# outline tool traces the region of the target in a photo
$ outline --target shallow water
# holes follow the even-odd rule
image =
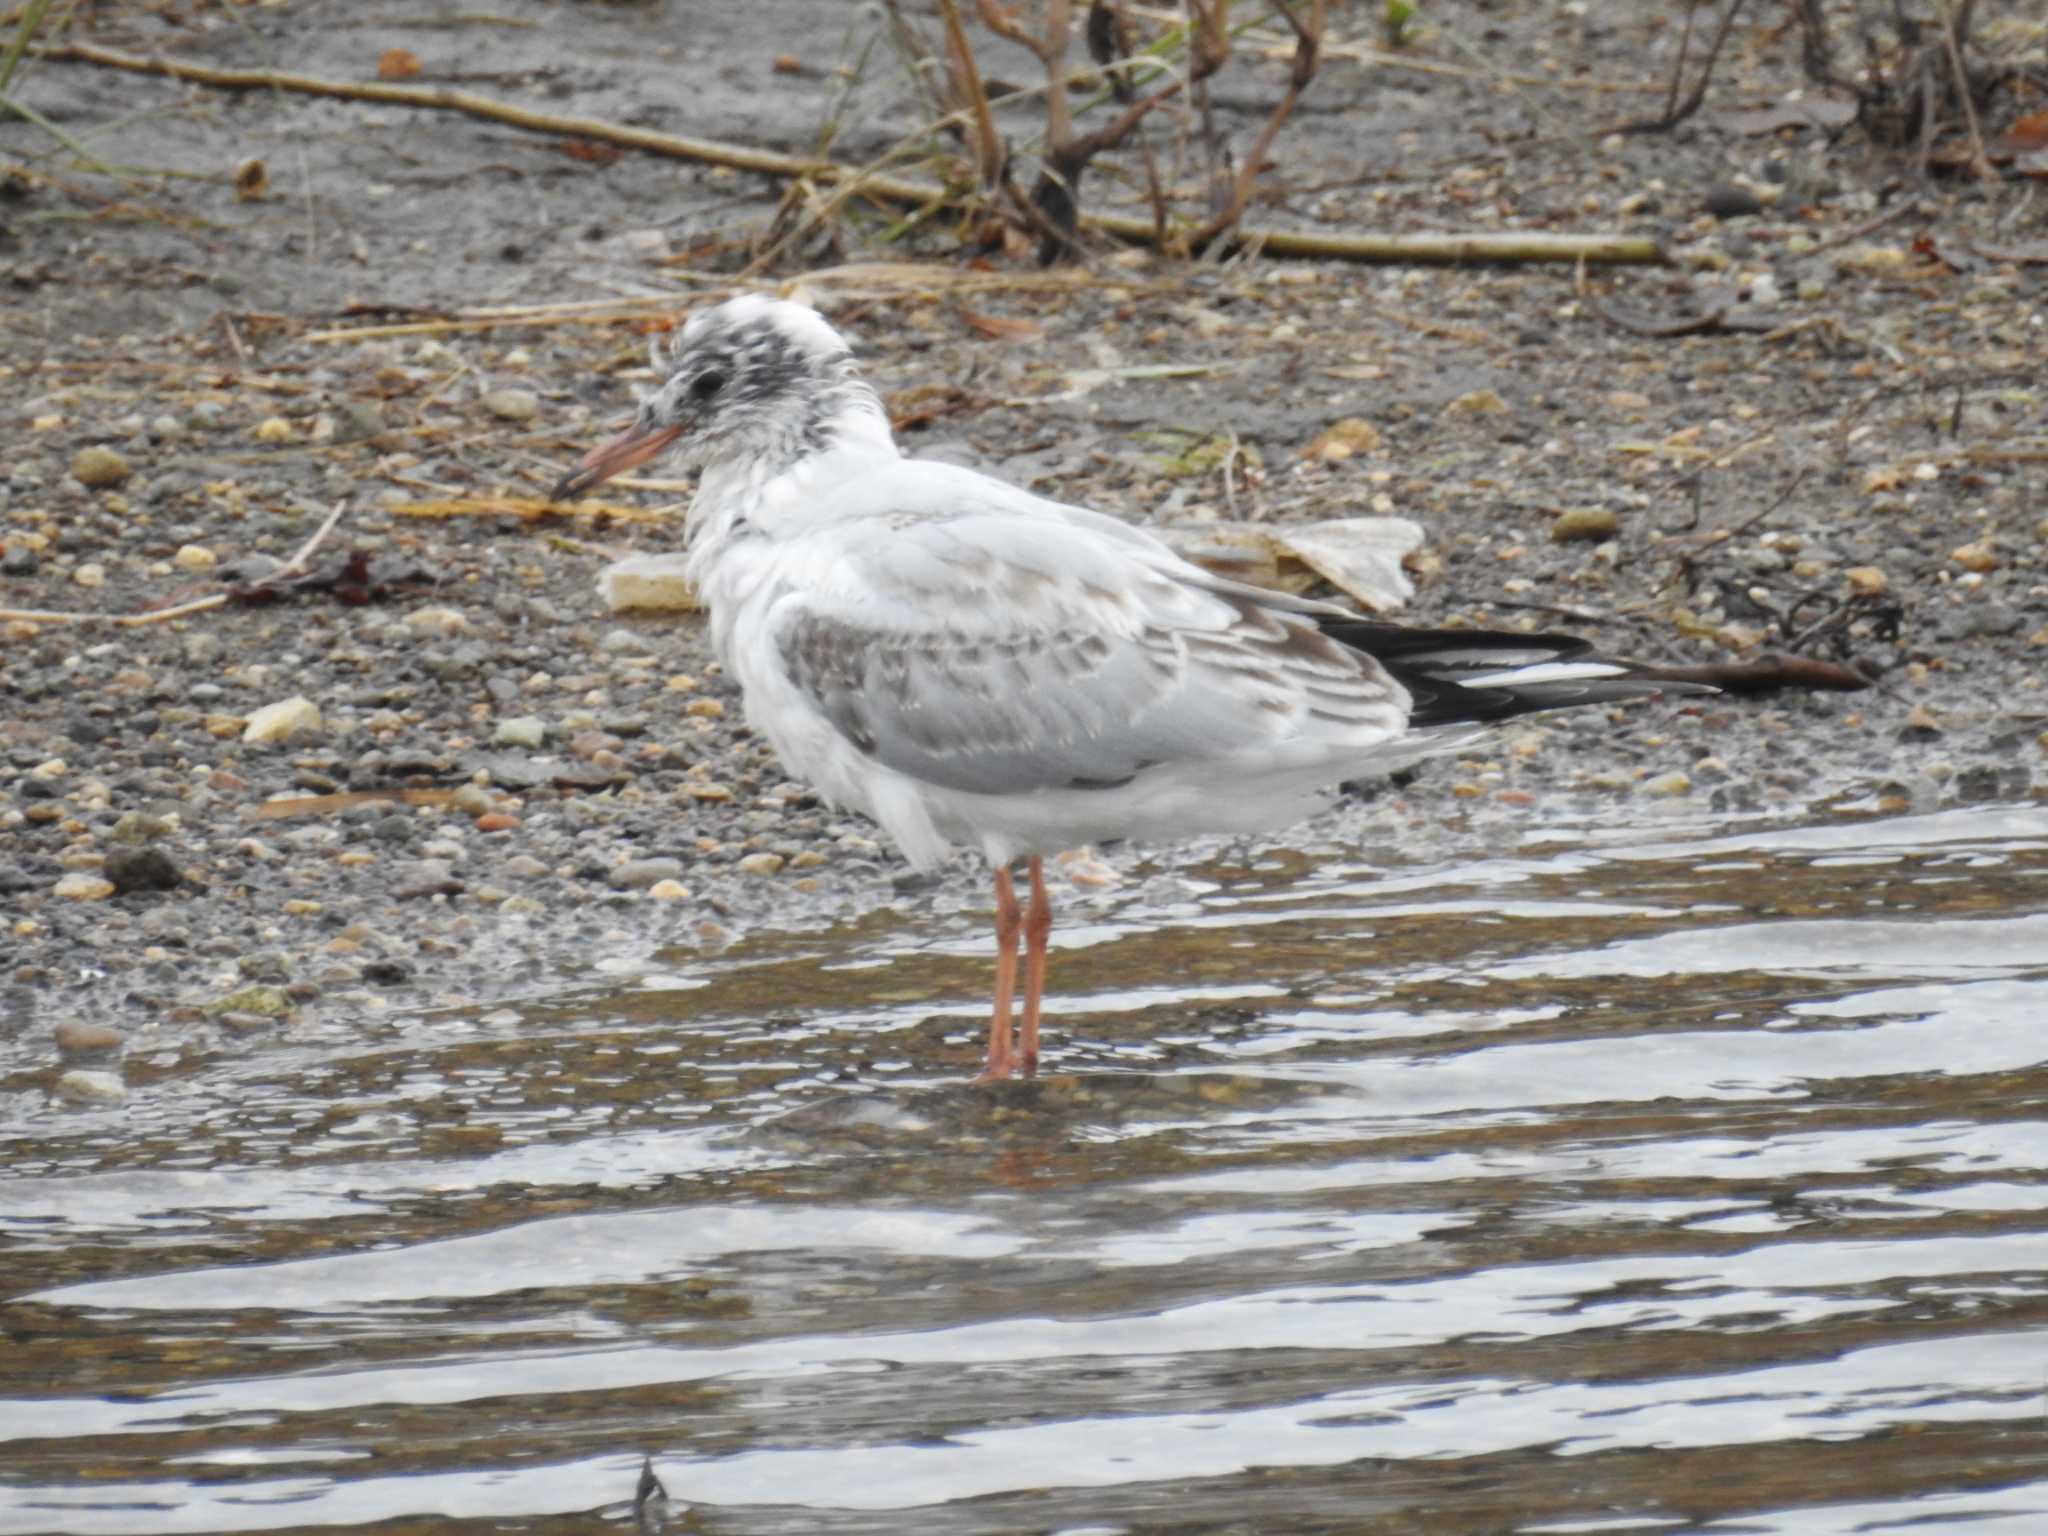
[[[1546,831],[1491,859],[1365,865],[1279,853],[1160,870],[1074,902],[1057,934],[1049,1075],[1034,1085],[970,1089],[986,952],[975,918],[906,902],[830,933],[752,940],[713,960],[685,956],[525,1006],[428,1014],[237,1053],[188,1050],[130,1059],[128,1102],[96,1112],[41,1110],[17,1070],[0,1155],[0,1532],[286,1532],[386,1521],[385,1530],[567,1532],[630,1524],[643,1455],[652,1455],[673,1525],[720,1532],[1670,1532],[2048,1531],[2048,807],[2020,804],[1905,817]]]

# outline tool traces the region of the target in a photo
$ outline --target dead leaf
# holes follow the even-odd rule
[[[1277,528],[1262,524],[1215,522],[1161,529],[1162,536],[1184,558],[1228,579],[1293,594],[1308,590],[1320,580],[1338,587],[1371,612],[1401,607],[1414,592],[1404,568],[1422,545],[1422,529],[1407,518],[1378,517],[1336,520],[1299,528]]]
[[[251,158],[237,166],[232,177],[232,183],[237,201],[251,202],[261,200],[267,195],[269,188],[267,167],[261,159]]]
[[[1404,606],[1414,592],[1413,585],[1402,566],[1406,557],[1423,545],[1422,527],[1407,518],[1371,517],[1336,520],[1276,531],[1281,550],[1348,595],[1369,612],[1382,612]]]
[[[1362,418],[1351,417],[1336,421],[1313,439],[1302,451],[1302,457],[1313,461],[1336,462],[1346,460],[1360,453],[1369,453],[1381,447],[1381,434],[1372,423]]]
[[[561,152],[576,160],[595,165],[608,165],[619,159],[623,152],[618,146],[590,140],[572,138],[564,141],[559,145]]]
[[[961,319],[972,329],[992,339],[1011,341],[1039,341],[1045,337],[1045,328],[1040,322],[1026,318],[1003,317],[979,313],[960,306],[957,311]]]
[[[1701,683],[1730,694],[1753,694],[1786,689],[1814,691],[1862,691],[1872,686],[1871,680],[1849,667],[1804,656],[1768,653],[1749,660],[1647,670],[1645,675],[1664,681]],[[1915,706],[1916,715],[1923,706]]]
[[[380,53],[377,66],[377,76],[384,80],[402,80],[416,77],[422,72],[423,66],[418,56],[403,48],[389,48]]]
[[[2013,159],[2048,149],[2048,110],[2042,110],[2020,117],[2004,132],[1986,146],[1986,156],[1996,162]]]

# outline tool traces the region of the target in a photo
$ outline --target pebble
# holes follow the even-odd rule
[[[1450,401],[1444,408],[1444,415],[1498,415],[1508,413],[1509,407],[1499,394],[1491,389],[1484,388],[1469,392]]]
[[[76,567],[72,574],[72,581],[81,587],[96,588],[103,586],[106,580],[106,571],[103,565],[93,562],[87,562]]]
[[[535,716],[517,716],[500,721],[493,734],[494,745],[537,749],[544,743],[547,728],[545,722]]]
[[[280,1020],[269,1016],[237,1010],[227,1010],[215,1015],[215,1023],[232,1035],[249,1035],[275,1028]]]
[[[119,484],[129,477],[131,469],[125,458],[118,452],[105,446],[95,445],[78,450],[71,462],[71,474],[82,484],[91,488],[104,488]]]
[[[413,611],[404,620],[405,627],[417,635],[434,635],[451,636],[466,632],[471,628],[469,621],[459,610],[446,606],[430,606]]]
[[[107,853],[103,872],[117,890],[124,892],[172,890],[183,883],[184,875],[166,852],[154,846],[121,846]]]
[[[55,1084],[55,1096],[65,1101],[79,1104],[114,1103],[125,1099],[127,1090],[120,1075],[112,1072],[73,1068],[61,1074]]]
[[[1997,553],[1986,541],[1976,541],[1958,547],[1951,552],[1950,559],[1968,571],[1986,573],[1998,570],[2000,563]]]
[[[25,545],[9,544],[0,555],[0,575],[15,576],[32,576],[40,566],[36,552]]]
[[[58,1023],[53,1031],[57,1050],[61,1056],[70,1057],[104,1055],[120,1049],[126,1042],[122,1032],[108,1025],[67,1018]]]
[[[500,419],[516,422],[530,421],[539,414],[539,400],[532,391],[515,388],[504,388],[491,391],[483,395],[480,402],[486,411]]]
[[[607,876],[608,882],[615,889],[646,889],[665,880],[676,880],[683,871],[681,860],[670,857],[656,857],[630,861],[611,870]]]
[[[776,875],[782,870],[785,861],[782,855],[769,852],[761,852],[748,855],[740,859],[737,866],[742,873],[752,876],[762,877]]]
[[[248,719],[241,733],[242,742],[249,744],[271,744],[286,741],[294,737],[320,730],[323,722],[319,708],[303,696],[295,696],[257,709]]]
[[[1755,216],[1763,211],[1764,203],[1754,191],[1734,184],[1722,184],[1711,188],[1702,199],[1702,210],[1719,220]]]
[[[212,569],[217,563],[217,557],[211,549],[201,545],[188,544],[180,546],[173,556],[173,563],[181,569],[195,571]]]
[[[281,985],[290,980],[290,969],[287,957],[282,950],[262,950],[243,955],[237,959],[237,969],[244,978],[251,981],[275,983]]]
[[[522,853],[507,859],[502,866],[505,873],[521,878],[535,878],[549,874],[549,866],[540,860],[530,855]]]
[[[1618,529],[1618,517],[1611,508],[1589,507],[1566,510],[1554,520],[1550,532],[1551,540],[1560,543],[1579,541],[1598,542],[1615,536]]]
[[[472,782],[458,786],[451,798],[452,807],[471,816],[480,816],[493,810],[493,802],[488,792],[481,786]]]
[[[1850,567],[1844,575],[1852,595],[1862,597],[1872,597],[1882,595],[1888,588],[1888,579],[1884,571],[1874,566]]]
[[[673,879],[664,879],[656,882],[648,888],[648,895],[654,899],[666,901],[677,901],[687,899],[692,895],[689,889]]]
[[[412,899],[441,895],[459,895],[464,889],[464,883],[453,876],[451,866],[443,860],[422,859],[401,867],[395,874],[390,894],[396,899]]]
[[[293,434],[291,424],[281,417],[271,416],[259,423],[254,432],[254,436],[258,441],[266,443],[278,443],[289,441]]]
[[[78,870],[59,879],[53,888],[53,895],[60,899],[82,902],[102,900],[114,894],[117,888],[113,882],[97,874]]]
[[[701,606],[698,595],[685,574],[686,558],[674,553],[633,555],[607,568],[599,577],[600,596],[612,612],[688,612]]]
[[[515,830],[522,825],[520,818],[505,812],[497,811],[489,811],[476,818],[475,826],[480,833],[494,833]]]
[[[247,986],[203,1005],[202,1011],[213,1018],[232,1013],[279,1019],[291,1011],[291,999],[284,986],[266,983]]]
[[[1691,778],[1683,771],[1670,771],[1641,781],[1636,787],[1639,794],[1656,797],[1676,797],[1689,794],[1693,786]]]

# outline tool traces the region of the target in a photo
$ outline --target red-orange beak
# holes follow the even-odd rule
[[[587,453],[580,462],[578,468],[563,478],[553,490],[552,499],[557,501],[573,499],[595,486],[654,458],[671,445],[682,433],[678,426],[643,428],[637,423],[623,433]]]

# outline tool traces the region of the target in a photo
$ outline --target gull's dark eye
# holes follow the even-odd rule
[[[690,385],[690,394],[699,401],[708,401],[721,390],[725,382],[725,375],[716,371],[710,371],[698,376]]]

